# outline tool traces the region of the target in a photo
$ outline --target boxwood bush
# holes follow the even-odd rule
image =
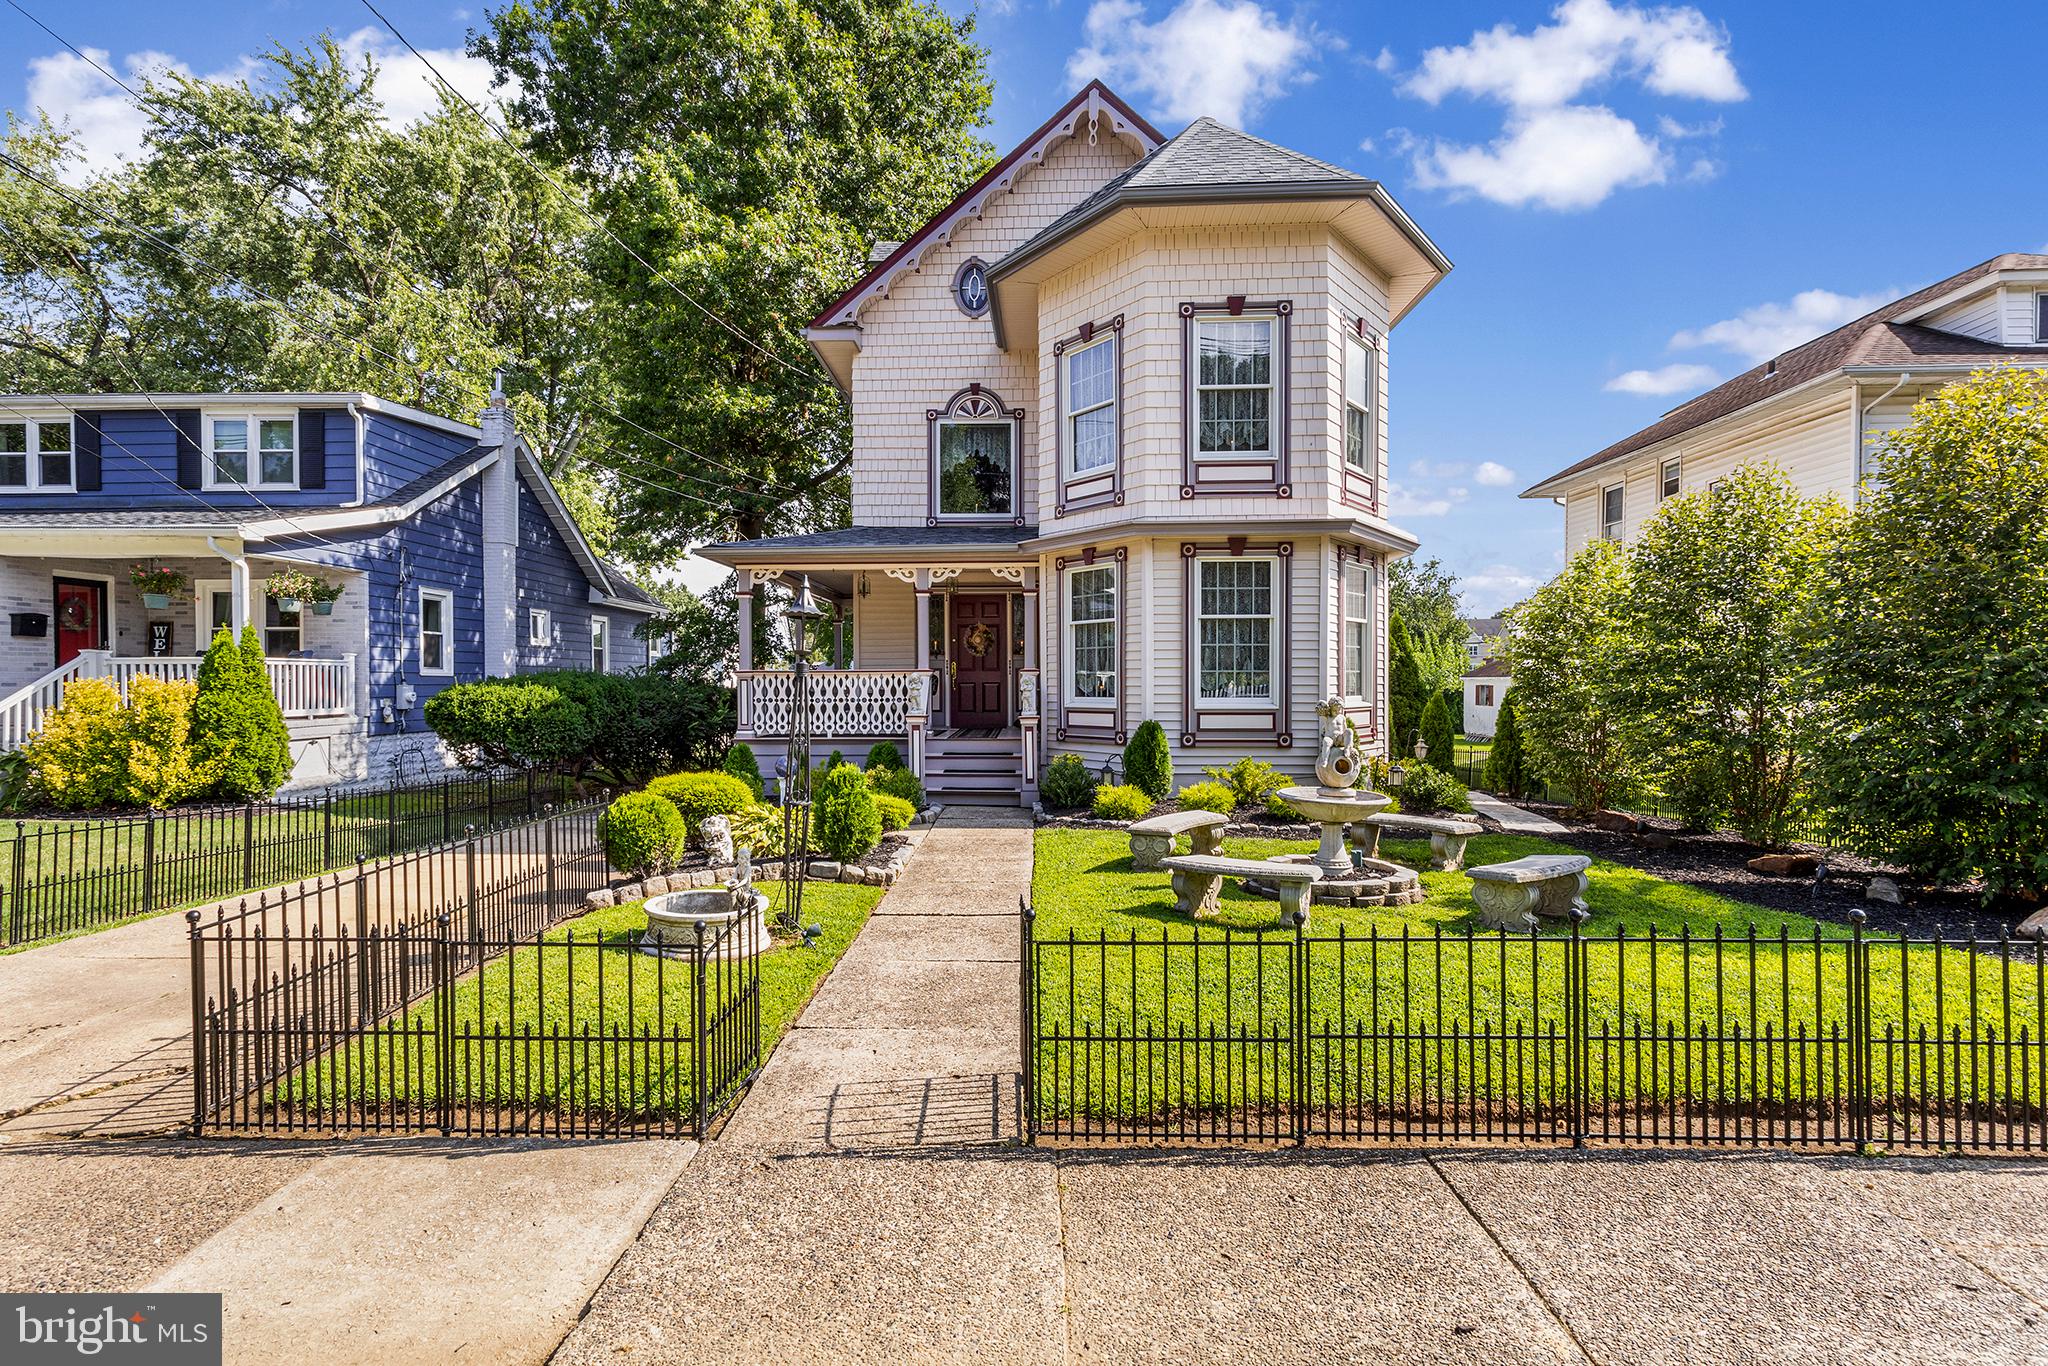
[[[918,776],[906,768],[871,768],[867,775],[867,781],[874,791],[894,797],[910,804],[914,811],[921,810],[928,804],[926,793]]]
[[[1119,785],[1103,785],[1094,792],[1091,813],[1097,819],[1129,822],[1144,818],[1152,809],[1154,800],[1134,784]]]
[[[677,773],[654,779],[647,784],[647,791],[667,800],[682,817],[691,839],[697,836],[706,817],[713,815],[736,816],[754,805],[756,798],[742,779],[721,771]]]
[[[1179,793],[1180,806],[1184,810],[1204,810],[1228,816],[1234,812],[1238,804],[1236,795],[1230,786],[1220,782],[1206,781],[1188,786]]]
[[[730,688],[657,674],[618,675],[573,671],[546,671],[508,679],[490,679],[448,688],[426,701],[426,722],[463,763],[473,767],[505,767],[562,770],[581,776],[592,771],[624,783],[638,783],[666,770],[709,768],[725,755],[734,720]]]
[[[669,801],[653,792],[628,793],[615,800],[600,817],[597,834],[610,866],[632,876],[643,876],[671,862],[682,850],[686,829],[682,816]]]
[[[1409,766],[1398,794],[1400,809],[1407,813],[1421,815],[1439,812],[1471,812],[1471,807],[1466,786],[1456,778],[1429,763],[1418,763]]]
[[[1049,808],[1070,809],[1084,807],[1091,802],[1097,784],[1081,755],[1069,753],[1057,756],[1048,764],[1041,778],[1040,791],[1043,804]]]
[[[916,816],[916,809],[906,800],[884,793],[877,793],[873,799],[883,830],[887,832],[904,830]]]
[[[829,857],[844,862],[858,861],[878,844],[883,829],[874,794],[861,770],[843,763],[826,771],[813,801],[813,820],[819,846]]]
[[[871,771],[878,769],[902,769],[904,764],[899,751],[893,742],[885,740],[871,747],[868,754],[865,767]]]

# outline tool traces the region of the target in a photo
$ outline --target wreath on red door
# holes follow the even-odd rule
[[[58,624],[63,630],[83,630],[92,628],[94,624],[94,617],[90,600],[73,597],[65,600],[60,606],[58,614]]]
[[[995,631],[988,624],[977,624],[968,631],[963,640],[964,645],[970,654],[976,657],[984,657],[991,652],[996,642]]]

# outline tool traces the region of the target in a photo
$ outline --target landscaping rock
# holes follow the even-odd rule
[[[1767,854],[1750,859],[1745,866],[1751,871],[1765,875],[1787,877],[1812,877],[1819,863],[1815,856],[1800,854]]]
[[[1643,831],[1638,838],[1643,848],[1662,851],[1670,849],[1674,843],[1673,837],[1669,832],[1651,829]]]
[[[2030,915],[2017,926],[2015,933],[2018,937],[2040,939],[2048,936],[2048,906]]]
[[[809,866],[809,876],[812,880],[823,881],[837,881],[842,867],[837,861],[814,859]]]
[[[1633,834],[1637,832],[1641,824],[1638,818],[1628,813],[1608,810],[1601,810],[1593,813],[1589,819],[1596,828],[1616,833]]]
[[[1892,905],[1904,905],[1903,892],[1894,879],[1880,875],[1872,878],[1866,888],[1865,895],[1866,900]],[[2034,933],[2029,927],[2042,928],[2035,923],[2042,922],[2043,926],[2048,926],[2048,921],[2044,921],[2044,916],[2048,916],[2048,911],[2035,913],[2020,925],[2021,934]]]
[[[646,895],[643,884],[637,882],[622,885],[614,890],[618,905],[633,901],[643,900]]]
[[[688,884],[688,875],[664,876],[647,878],[642,885],[648,897],[666,894]]]
[[[607,888],[601,888],[592,891],[587,894],[585,901],[586,906],[591,909],[598,909],[612,907],[615,903],[615,897],[613,891]]]

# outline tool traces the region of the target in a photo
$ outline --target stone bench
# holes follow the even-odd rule
[[[1430,867],[1436,871],[1457,870],[1463,866],[1466,844],[1470,837],[1482,833],[1483,827],[1474,821],[1392,813],[1379,813],[1351,826],[1352,837],[1367,857],[1377,857],[1382,832],[1390,829],[1420,831],[1429,834],[1431,850]]]
[[[1133,870],[1145,871],[1159,869],[1163,860],[1174,854],[1174,837],[1183,834],[1189,835],[1192,855],[1212,855],[1218,852],[1229,817],[1205,810],[1190,810],[1151,817],[1132,823],[1129,829]]]
[[[1525,930],[1536,924],[1535,916],[1564,917],[1584,908],[1590,858],[1584,855],[1530,855],[1515,860],[1469,869],[1473,896],[1483,922],[1502,930]]]
[[[1323,878],[1323,870],[1310,863],[1232,858],[1212,855],[1167,856],[1160,865],[1171,872],[1177,910],[1197,918],[1213,917],[1219,909],[1221,881],[1226,877],[1240,880],[1254,878],[1275,887],[1285,924],[1305,924],[1307,919],[1311,887]]]

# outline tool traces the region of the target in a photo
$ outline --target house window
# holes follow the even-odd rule
[[[1012,512],[1014,477],[1013,424],[1006,422],[986,423],[942,420],[938,436],[939,484],[938,512],[942,516],[1008,516]]]
[[[543,647],[552,644],[551,614],[547,609],[529,609],[529,645]]]
[[[0,492],[31,491],[70,491],[73,487],[73,432],[71,420],[67,418],[53,421],[0,421]]]
[[[593,616],[591,620],[591,670],[598,673],[609,673],[610,658],[609,645],[609,623],[608,618]]]
[[[1494,705],[1494,685],[1476,684],[1474,688],[1474,705],[1482,707],[1489,707]]]
[[[1480,643],[1472,643],[1467,646],[1469,656],[1475,663],[1482,659],[1484,645]]]
[[[1274,586],[1276,560],[1234,557],[1201,560],[1198,565],[1199,698],[1204,702],[1253,701],[1270,707],[1273,697]]]
[[[1345,697],[1364,700],[1369,696],[1371,633],[1371,585],[1369,571],[1363,563],[1349,562],[1343,566],[1342,602],[1343,646],[1343,685]]]
[[[1674,497],[1679,493],[1681,463],[1677,460],[1670,460],[1662,465],[1660,473],[1660,501]]]
[[[1624,495],[1624,486],[1618,485],[1602,490],[1602,504],[1601,537],[1611,540],[1619,539],[1623,517]]]
[[[1065,354],[1065,394],[1070,476],[1079,477],[1112,467],[1117,456],[1117,338],[1114,333]]]
[[[1356,337],[1347,337],[1345,351],[1344,383],[1345,459],[1350,468],[1370,474],[1376,465],[1376,453],[1372,437],[1371,406],[1375,390],[1371,349]]]
[[[1118,570],[1114,564],[1077,570],[1071,573],[1068,590],[1069,701],[1077,702],[1113,699],[1117,696],[1118,658],[1117,600]]]
[[[1195,387],[1197,458],[1269,457],[1273,450],[1271,427],[1274,402],[1274,342],[1276,318],[1198,318],[1195,323],[1197,367]]]
[[[304,607],[288,612],[281,607],[279,599],[265,595],[263,645],[266,656],[272,658],[288,657],[303,652],[303,625]]]
[[[295,417],[247,417],[209,417],[205,483],[208,488],[286,489],[298,487]]]
[[[452,645],[450,639],[454,607],[452,593],[441,590],[422,589],[420,593],[419,618],[419,650],[420,670],[423,674],[448,675],[453,674]]]
[[[2048,291],[2035,294],[2036,308],[2036,324],[2035,341],[2048,343]]]

